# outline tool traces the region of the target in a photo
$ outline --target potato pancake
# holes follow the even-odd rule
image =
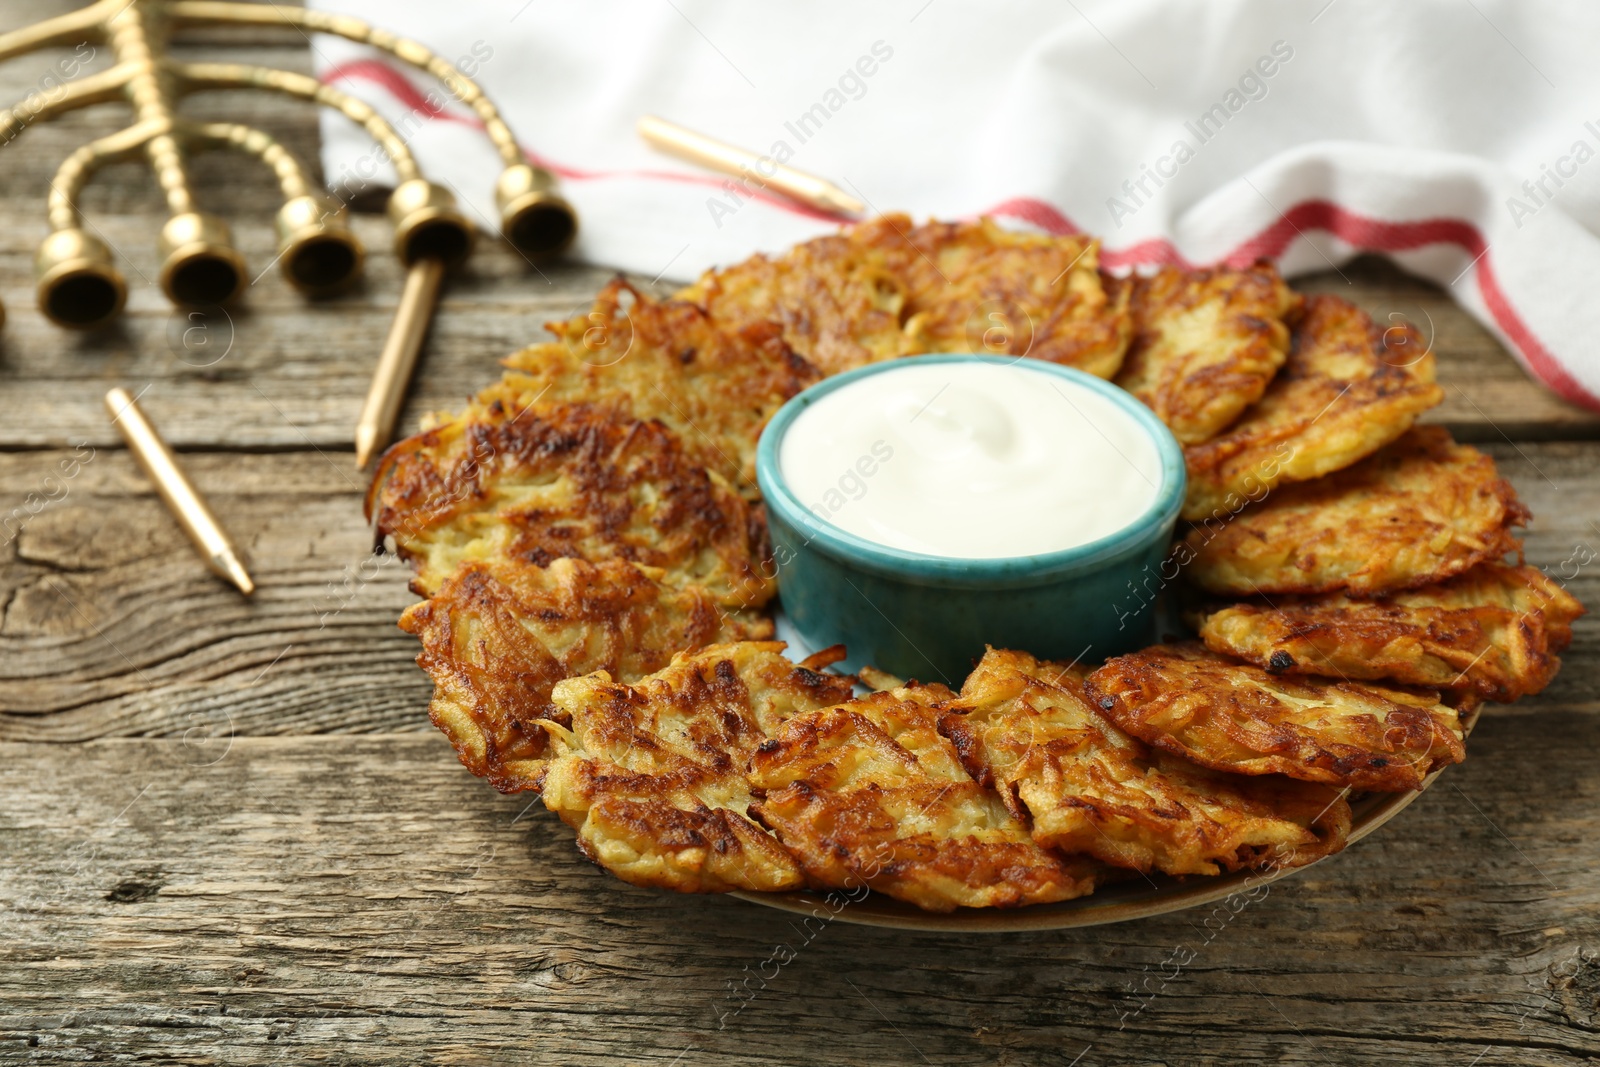
[[[1186,271],[1166,266],[1153,276],[1129,278],[1134,339],[1115,381],[1153,410],[1183,445],[1201,444],[1224,430],[1261,397],[1287,356],[1290,333],[1285,319],[1299,311],[1301,301],[1265,261],[1245,270],[1222,268]]]
[[[1209,651],[1197,641],[1152,647],[1111,660],[1088,676],[1084,687],[1091,701],[1119,726],[1150,745],[1214,770],[1245,774],[1281,774],[1301,780],[1375,791],[1407,791],[1420,788],[1427,773],[1465,758],[1463,732],[1457,710],[1440,703],[1434,691],[1413,692],[1322,678],[1278,676]]]
[[[706,273],[692,286],[676,294],[676,298],[703,306],[715,322],[728,328],[749,329],[763,323],[777,323],[786,342],[827,375],[909,353],[909,344],[902,328],[906,299],[905,284],[882,250],[839,233],[804,242],[776,259],[758,254],[736,265]]]
[[[1211,874],[1248,867],[1280,868],[1307,864],[1344,847],[1352,812],[1338,788],[1271,775],[1243,776],[1209,771],[1180,758],[1149,748],[1098,713],[1083,694],[1081,672],[1018,652],[990,649],[962,687],[960,700],[972,710],[947,717],[942,727],[975,777],[996,790],[1018,818],[1030,823],[1036,842],[1067,853],[1086,853],[1115,866],[1180,875]]]
[[[948,911],[958,906],[1003,907],[1070,899],[1093,891],[1096,866],[1083,860],[1065,859],[1040,847],[992,790],[985,789],[968,774],[951,742],[938,731],[941,718],[951,710],[954,694],[942,686],[913,684],[790,718],[773,739],[759,746],[751,762],[750,783],[764,795],[752,810],[800,860],[809,883],[820,888],[854,888],[863,885],[931,911]]]
[[[1105,285],[1098,270],[1099,242],[1084,236],[1054,237],[1008,231],[987,220],[914,226],[907,215],[887,215],[800,245],[779,257],[759,256],[707,274],[677,296],[701,305],[718,324],[737,331],[775,322],[791,347],[829,374],[897,356],[936,352],[973,352],[1041,358],[1110,378],[1120,365],[1131,336],[1126,290]]]
[[[550,714],[551,688],[566,678],[603,669],[620,681],[632,681],[668,665],[679,650],[715,642],[771,637],[771,620],[757,614],[724,612],[701,588],[674,590],[658,582],[659,574],[618,559],[595,564],[564,557],[544,567],[509,558],[468,561],[430,599],[412,606],[401,616],[400,627],[422,640],[418,662],[436,684],[429,717],[450,739],[465,767],[506,793],[538,788],[543,774],[546,736],[536,722]]]
[[[760,431],[782,403],[819,378],[819,371],[785,344],[776,325],[759,321],[744,329],[720,329],[693,303],[651,300],[620,279],[603,289],[588,315],[546,325],[559,339],[524,349],[503,361],[509,369],[500,382],[481,392],[464,417],[497,407],[513,416],[532,405],[580,402],[613,407],[636,419],[657,420],[678,434],[688,456],[735,484],[745,496],[755,496],[754,454]]]
[[[1238,604],[1207,615],[1199,629],[1207,648],[1242,658],[1275,674],[1315,674],[1341,678],[1380,680],[1436,688],[1469,689],[1490,700],[1508,702],[1544,689],[1560,667],[1556,653],[1570,641],[1572,621],[1586,612],[1572,596],[1535,567],[1485,563],[1445,582],[1368,601],[1339,594],[1280,600],[1271,605]]]
[[[1282,488],[1226,523],[1204,523],[1192,528],[1175,553],[1189,579],[1209,592],[1236,595],[1312,594],[1342,590],[1368,597],[1436,582],[1521,550],[1509,529],[1531,517],[1508,482],[1499,477],[1492,459],[1468,446],[1457,444],[1442,427],[1418,427],[1364,462],[1316,481]]]
[[[1292,332],[1290,352],[1282,369],[1260,400],[1221,436],[1184,450],[1190,483],[1182,517],[1189,520],[1222,519],[1259,500],[1280,483],[1309,481],[1353,464],[1402,435],[1422,412],[1438,404],[1444,395],[1434,381],[1434,356],[1409,324],[1382,329],[1355,305],[1331,296],[1315,296],[1306,302],[1304,314]]]
[[[669,666],[629,686],[601,672],[563,681],[555,687],[551,700],[568,725],[545,719],[543,725],[550,735],[550,761],[543,780],[543,803],[577,831],[580,847],[596,863],[629,883],[688,892],[794,889],[805,881],[799,862],[771,835],[746,814],[754,798],[744,772],[750,755],[790,717],[850,699],[853,679],[815,672],[784,659],[780,642],[748,642],[715,646],[674,657]]]
[[[1026,356],[1066,365],[1109,380],[1118,371],[1133,336],[1126,290],[1107,286],[1099,271],[1099,241],[1086,235],[1048,236],[1004,230],[987,218],[969,222],[930,222],[911,228],[906,216],[886,216],[857,228],[862,239],[884,247],[906,281],[907,302],[904,328],[913,352],[974,352],[982,354]]]
[[[415,591],[429,596],[466,561],[505,559],[544,565],[563,556],[597,562],[618,558],[661,569],[672,587],[700,586],[721,605],[734,608],[759,607],[776,592],[764,522],[725,479],[694,462],[674,433],[656,421],[642,422],[590,404],[550,404],[515,413],[498,410],[472,420],[451,420],[403,441],[386,453],[369,492],[368,508],[380,534],[393,537],[398,552],[416,565]]]

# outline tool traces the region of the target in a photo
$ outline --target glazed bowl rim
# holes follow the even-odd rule
[[[952,353],[891,360],[870,364],[826,378],[792,397],[771,418],[758,440],[756,463],[758,485],[769,512],[802,536],[803,548],[818,551],[855,568],[890,577],[964,587],[1011,586],[1023,579],[1059,578],[1081,573],[1144,547],[1174,525],[1185,498],[1187,477],[1181,445],[1154,413],[1130,393],[1105,380],[1082,371],[1043,360],[1027,359],[1027,369],[1063,378],[1107,398],[1141,425],[1155,445],[1161,462],[1161,482],[1154,500],[1135,518],[1111,533],[1085,544],[1046,553],[1008,557],[966,558],[925,554],[879,544],[845,530],[805,508],[783,478],[779,458],[783,438],[797,417],[815,401],[852,382],[901,367],[964,363],[1014,366],[1027,357]]]

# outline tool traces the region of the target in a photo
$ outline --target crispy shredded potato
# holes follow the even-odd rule
[[[1178,757],[1148,748],[1097,712],[1083,695],[1081,670],[1036,660],[1027,653],[990,649],[962,687],[961,698],[972,710],[948,717],[943,727],[973,775],[1000,794],[1017,817],[1029,822],[1036,842],[1069,853],[1084,853],[1115,866],[1174,874],[1211,874],[1248,867],[1278,869],[1310,863],[1342,848],[1352,819],[1349,805],[1337,788],[1270,775],[1249,777],[1209,771]]]
[[[759,256],[705,275],[678,297],[703,306],[718,324],[741,331],[775,322],[792,348],[830,374],[897,356],[936,352],[973,352],[1043,358],[1110,378],[1120,365],[1132,333],[1125,288],[1105,286],[1098,270],[1098,242],[1083,236],[1052,237],[1006,231],[987,219],[961,223],[930,222],[916,227],[906,215],[887,215],[800,245],[778,257]]]
[[[771,637],[773,623],[763,615],[725,612],[700,588],[673,590],[660,583],[661,573],[615,559],[596,564],[564,557],[542,567],[508,558],[468,561],[430,599],[411,606],[401,617],[400,626],[423,642],[418,662],[435,682],[430,718],[450,739],[464,765],[505,793],[539,788],[546,754],[545,733],[537,723],[552,713],[548,703],[556,682],[602,669],[621,681],[632,681],[668,665],[676,651],[715,642]]]
[[[860,228],[865,238],[887,246],[907,280],[908,304],[905,328],[912,352],[968,351],[982,354],[1027,356],[1069,366],[1109,379],[1120,367],[1133,333],[1125,292],[1107,287],[1098,270],[1099,241],[1086,236],[1047,236],[1006,231],[987,219],[963,223],[930,222],[908,230],[905,217],[888,216]]]
[[[637,419],[655,419],[677,433],[688,456],[728,480],[748,496],[755,496],[754,454],[760,431],[781,404],[820,377],[816,369],[784,343],[775,324],[756,322],[741,330],[719,329],[697,305],[680,301],[653,301],[619,279],[602,290],[588,315],[547,325],[559,340],[529,347],[505,359],[508,370],[500,382],[481,392],[464,417],[495,407],[515,415],[532,405],[577,402],[612,406]]]
[[[676,656],[668,667],[632,685],[615,682],[603,671],[557,684],[551,700],[568,725],[542,720],[550,736],[550,761],[544,775],[542,797],[547,807],[576,829],[581,849],[596,863],[629,883],[688,892],[794,889],[805,882],[800,865],[780,843],[748,816],[754,798],[745,774],[748,758],[790,717],[849,699],[853,679],[814,672],[784,659],[780,642],[748,642],[716,646]]]
[[[1129,278],[1134,339],[1115,382],[1149,406],[1184,446],[1205,442],[1224,430],[1249,406],[1259,400],[1285,359],[1291,334],[1285,320],[1299,311],[1301,301],[1265,261],[1245,270],[1222,268],[1188,271],[1167,267],[1152,276]]]
[[[1247,660],[1275,674],[1311,674],[1474,691],[1486,699],[1508,702],[1544,689],[1561,666],[1556,653],[1570,641],[1572,621],[1586,612],[1576,599],[1535,567],[1485,563],[1445,582],[1371,601],[1338,594],[1309,598],[1286,598],[1271,604],[1239,604],[1208,614],[1199,629],[1208,648]]]
[[[958,906],[1004,907],[1069,899],[1092,892],[1097,868],[1086,861],[1065,859],[1040,847],[994,792],[972,780],[951,742],[938,731],[941,718],[952,710],[953,693],[939,685],[909,685],[789,719],[775,738],[758,747],[751,764],[750,783],[765,795],[753,809],[800,861],[811,885],[852,889],[863,885],[931,911],[948,911]]]
[[[1492,459],[1468,446],[1456,444],[1442,427],[1420,427],[1360,464],[1317,481],[1279,488],[1273,495],[1224,524],[1203,523],[1193,528],[1176,551],[1189,579],[1209,592],[1239,596],[1318,593],[1345,590],[1356,596],[1373,596],[1432,583],[1521,550],[1509,528],[1527,523],[1529,514],[1508,482],[1499,477]]]
[[[1442,401],[1443,393],[1434,381],[1434,358],[1412,326],[1400,324],[1383,330],[1355,305],[1330,296],[1316,296],[1306,302],[1304,314],[1292,332],[1290,352],[1284,366],[1261,399],[1221,436],[1184,450],[1190,483],[1182,517],[1190,520],[1221,519],[1262,498],[1281,483],[1307,481],[1347,467],[1401,436],[1421,413]]]
[[[427,596],[466,562],[508,558],[542,565],[566,556],[597,562],[620,558],[663,570],[673,587],[699,585],[725,607],[758,607],[776,593],[764,523],[726,480],[691,460],[677,436],[657,421],[641,422],[602,407],[577,403],[544,405],[520,413],[488,412],[473,420],[451,420],[398,444],[386,454],[369,503],[379,532],[393,537],[398,551],[417,566],[413,589]]]
[[[1464,759],[1464,736],[1457,710],[1440,703],[1434,691],[1413,692],[1322,678],[1278,676],[1209,651],[1197,642],[1155,646],[1112,660],[1091,674],[1085,683],[1087,696],[1117,725],[1151,745],[1215,770],[1247,774],[1283,774],[1300,780],[1374,791],[1406,791],[1420,788],[1427,773]]]
[[[846,233],[803,242],[777,258],[758,254],[728,268],[707,272],[692,286],[679,292],[675,298],[703,306],[718,325],[748,330],[764,323],[776,323],[790,347],[828,374],[908,354],[909,343],[902,329],[907,299],[905,282],[883,250]]]

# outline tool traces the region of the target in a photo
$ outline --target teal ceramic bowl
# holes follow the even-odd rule
[[[901,361],[878,363],[828,378],[794,397],[779,410],[763,432],[757,451],[758,482],[766,503],[783,608],[797,634],[815,649],[843,643],[847,649],[846,670],[869,664],[896,675],[958,686],[988,645],[1023,650],[1045,658],[1089,662],[1151,643],[1156,595],[1166,583],[1162,570],[1187,484],[1181,448],[1171,433],[1145,406],[1119,387],[1082,372],[1043,361],[1028,361],[1029,368],[1056,375],[1110,399],[1149,433],[1160,457],[1162,477],[1155,500],[1142,515],[1117,532],[1081,546],[1051,553],[1003,558],[963,559],[922,554],[877,544],[842,529],[806,508],[783,479],[779,458],[784,435],[803,410],[831,392],[864,376],[892,371]],[[916,364],[971,362],[1011,365],[1014,359],[958,354],[915,357]]]

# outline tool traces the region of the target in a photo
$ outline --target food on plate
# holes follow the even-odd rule
[[[686,453],[751,496],[755,494],[754,453],[761,428],[782,403],[818,379],[818,370],[785,344],[774,324],[756,322],[743,329],[721,329],[694,303],[653,300],[619,279],[602,290],[588,314],[548,325],[558,340],[531,346],[506,358],[507,374],[480,394],[462,417],[470,419],[486,408],[515,416],[533,405],[578,402],[609,406],[639,420],[656,419],[678,435]]]
[[[1210,651],[1197,641],[1155,646],[1113,659],[1089,675],[1084,687],[1091,700],[1117,725],[1150,745],[1215,770],[1247,774],[1282,774],[1305,781],[1376,791],[1406,791],[1420,788],[1429,772],[1464,759],[1463,731],[1458,710],[1439,702],[1438,693],[1379,687],[1369,683],[1277,675]]]
[[[1284,598],[1268,604],[1236,604],[1205,615],[1199,633],[1209,649],[1242,658],[1275,674],[1314,674],[1340,678],[1379,680],[1437,688],[1470,689],[1487,699],[1508,702],[1544,689],[1561,665],[1556,654],[1570,642],[1572,621],[1585,612],[1575,598],[1535,567],[1485,563],[1446,581],[1368,601],[1337,593],[1307,598]]]
[[[1190,520],[1225,520],[1252,501],[1259,501],[1280,484],[1315,479],[1353,464],[1402,435],[1421,413],[1441,402],[1443,394],[1434,381],[1434,357],[1414,328],[1404,324],[1381,328],[1357,307],[1333,296],[1315,296],[1306,301],[1304,313],[1292,331],[1290,351],[1283,367],[1262,397],[1219,437],[1185,449],[1190,482],[1183,517]]]
[[[398,552],[416,565],[415,590],[428,595],[466,562],[506,559],[542,565],[566,556],[597,562],[619,558],[662,570],[672,586],[698,585],[727,607],[758,607],[775,593],[765,529],[749,503],[719,474],[693,461],[676,435],[657,421],[640,421],[592,404],[566,403],[451,420],[401,442],[385,454],[368,502],[379,533],[393,537]]]
[[[887,215],[799,245],[778,257],[759,256],[707,274],[677,296],[702,306],[719,325],[740,331],[775,322],[792,348],[830,374],[880,360],[931,352],[970,352],[1038,357],[1110,378],[1120,365],[1132,332],[1124,289],[1106,286],[1098,270],[1099,242],[1084,236],[1057,237],[1007,231],[989,220],[914,225],[907,215]]]
[[[1151,276],[1129,278],[1134,338],[1115,381],[1153,410],[1184,445],[1202,444],[1227,428],[1248,407],[1260,399],[1287,356],[1290,334],[1286,320],[1299,311],[1301,299],[1291,291],[1271,265],[1264,262],[1243,270],[1222,267],[1187,271],[1167,266]]]
[[[1505,564],[1528,513],[1485,456],[1413,421],[1439,398],[1431,354],[1408,326],[1382,330],[1351,304],[1326,296],[1302,305],[1268,265],[1107,278],[1094,239],[1014,233],[985,220],[917,225],[894,214],[708,274],[673,300],[653,300],[618,278],[585,314],[549,326],[556,338],[508,357],[503,378],[386,453],[367,496],[368,515],[414,569],[413,590],[426,598],[401,616],[435,685],[429,714],[468,768],[504,792],[533,791],[571,827],[588,857],[627,882],[688,892],[872,889],[933,912],[1074,900],[1123,877],[1285,869],[1339,851],[1352,833],[1351,792],[1419,789],[1429,773],[1463,758],[1465,728],[1482,699],[1510,700],[1548,684],[1583,607],[1535,569]],[[958,692],[861,668],[870,696],[854,697],[857,678],[824,670],[847,656],[840,646],[792,663],[772,636],[776,569],[753,465],[758,435],[778,407],[823,375],[882,360],[948,350],[1047,359],[1116,380],[1154,410],[1184,443],[1192,487],[1174,560],[1200,589],[1248,601],[1207,607],[1199,617],[1204,642],[1157,645],[1086,670],[992,647]],[[820,463],[822,498],[877,440]],[[958,555],[1019,551],[992,537]]]
[[[793,889],[805,882],[799,861],[747,813],[755,799],[745,772],[749,758],[789,718],[851,699],[852,678],[818,672],[785,659],[781,642],[743,642],[678,654],[666,668],[629,685],[600,672],[560,682],[551,695],[556,717],[539,723],[550,736],[549,760],[542,783],[543,803],[576,830],[581,849],[596,863],[629,883],[689,892]]]
[[[546,734],[538,722],[548,715],[552,688],[563,679],[604,669],[619,682],[630,682],[668,665],[676,652],[699,645],[772,636],[772,621],[761,613],[727,612],[702,587],[672,588],[660,581],[662,574],[617,558],[595,563],[565,557],[541,566],[511,557],[464,562],[428,600],[412,605],[401,617],[400,626],[423,643],[417,660],[436,685],[429,717],[451,741],[465,767],[506,793],[538,788],[546,765]]]
[[[1242,596],[1345,591],[1360,597],[1434,583],[1521,549],[1510,527],[1525,524],[1530,515],[1508,482],[1499,477],[1492,459],[1469,446],[1457,444],[1442,427],[1419,427],[1358,465],[1312,482],[1280,487],[1264,500],[1224,523],[1202,523],[1192,528],[1175,555],[1190,580],[1209,592]]]
[[[1082,669],[1040,661],[1025,653],[990,648],[961,688],[961,701],[971,709],[947,718],[943,727],[974,777],[995,789],[1017,819],[1027,822],[1037,843],[1068,853],[1084,853],[1115,866],[1180,875],[1211,874],[1248,867],[1279,868],[1304,865],[1342,848],[1352,819],[1349,805],[1338,788],[1271,775],[1247,776],[1215,772],[1143,744],[1092,707],[1082,688]]]
[[[954,694],[942,686],[912,684],[789,718],[773,738],[758,747],[751,761],[750,783],[763,794],[752,810],[800,861],[810,885],[850,889],[862,885],[935,912],[958,907],[1005,907],[1070,899],[1092,892],[1099,866],[1089,861],[1063,857],[1036,844],[1023,821],[1008,812],[999,795],[976,782],[964,767],[953,743],[939,732],[941,719],[955,711]]]

